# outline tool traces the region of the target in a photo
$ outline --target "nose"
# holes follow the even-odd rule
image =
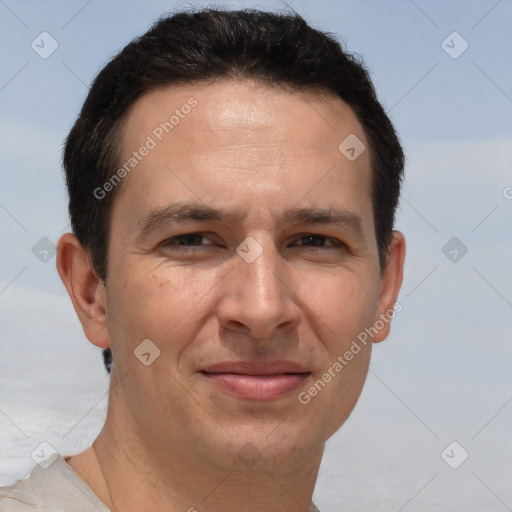
[[[222,282],[217,309],[217,314],[221,327],[233,332],[244,334],[256,339],[263,339],[275,335],[277,331],[287,330],[297,326],[300,320],[300,310],[293,284],[293,274],[287,263],[277,251],[272,240],[263,242],[260,237],[258,250],[262,252],[256,259],[252,260],[241,257],[238,253],[234,255],[234,263],[230,272]],[[255,250],[254,246],[250,249]]]

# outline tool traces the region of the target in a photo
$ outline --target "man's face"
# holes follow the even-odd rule
[[[360,351],[315,393],[307,391],[347,352],[359,334],[374,323],[387,307],[378,300],[381,281],[372,211],[370,154],[368,149],[352,162],[337,147],[351,133],[369,147],[361,126],[351,109],[336,97],[309,96],[245,82],[221,81],[210,85],[167,88],[145,94],[129,112],[123,129],[121,166],[137,151],[141,159],[119,186],[112,213],[106,294],[109,335],[114,356],[113,380],[124,377],[113,390],[120,417],[141,435],[156,454],[172,441],[173,450],[195,450],[197,457],[227,468],[250,441],[268,466],[298,460],[318,451],[347,418],[359,397],[368,369],[372,343],[360,344]],[[161,354],[148,366],[133,354],[144,339],[159,348]],[[313,216],[320,210],[325,213],[347,212],[329,222]],[[293,362],[302,369],[272,366],[275,361]],[[178,110],[172,129],[160,127]],[[223,363],[247,363],[236,367],[210,368]],[[262,367],[281,375],[261,376]],[[151,147],[144,158],[138,148]],[[208,209],[218,210],[220,216],[205,213]]]

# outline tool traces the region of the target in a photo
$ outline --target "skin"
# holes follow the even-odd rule
[[[141,96],[126,116],[121,145],[127,158],[142,145],[157,126],[192,96],[198,105],[155,147],[121,183],[113,207],[106,286],[91,269],[90,258],[70,232],[60,237],[56,264],[89,341],[99,347],[112,347],[114,358],[106,423],[91,447],[67,461],[112,511],[189,510],[216,512],[232,510],[303,512],[309,509],[326,440],[336,432],[355,407],[367,375],[372,343],[368,343],[306,406],[297,401],[298,393],[311,387],[360,334],[394,306],[402,282],[405,242],[402,233],[394,231],[384,272],[379,267],[370,193],[371,173],[369,144],[355,114],[342,100],[329,94],[293,92],[245,81],[223,80],[212,83],[159,89]],[[294,391],[272,401],[252,401],[230,396],[199,372],[207,364],[237,360],[264,362],[275,359],[291,360],[305,366],[312,374]],[[146,237],[137,236],[146,215],[179,199],[242,212],[246,218],[237,221],[191,220],[177,224],[168,221]],[[361,232],[344,225],[293,224],[279,220],[284,209],[291,208],[340,208],[361,217]],[[354,161],[349,161],[337,147],[350,134],[355,134],[368,148]],[[132,354],[143,339],[149,339],[160,349],[160,356],[146,367]],[[263,253],[249,264],[235,250],[248,235],[259,243]],[[254,444],[260,460],[249,467],[236,455],[248,443]],[[196,232],[204,237],[185,238],[188,247],[166,239]],[[389,322],[372,338],[375,343],[389,335]]]

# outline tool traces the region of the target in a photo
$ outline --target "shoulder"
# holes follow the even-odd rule
[[[32,469],[28,478],[17,481],[7,487],[0,487],[0,512],[17,512],[44,511],[53,512],[57,510],[64,512],[70,511],[89,512],[109,512],[109,510],[99,499],[81,478],[66,463],[65,459],[56,453],[49,458],[36,466]]]
[[[22,512],[34,510],[44,510],[41,502],[36,493],[32,484],[32,477],[35,467],[28,478],[16,481],[9,486],[0,487],[0,512]]]

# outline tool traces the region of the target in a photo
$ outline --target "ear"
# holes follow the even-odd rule
[[[391,241],[388,248],[387,261],[387,265],[382,274],[379,295],[379,304],[376,318],[375,319],[375,327],[379,327],[373,337],[372,342],[380,342],[387,338],[390,332],[391,318],[395,316],[395,312],[401,311],[401,305],[394,307],[402,284],[403,276],[403,269],[406,249],[405,238],[401,232],[397,231],[393,231]]]
[[[67,233],[60,237],[57,248],[56,264],[59,275],[70,297],[77,315],[82,325],[85,335],[92,344],[102,348],[110,348],[110,340],[107,329],[105,285],[93,270],[89,254],[81,245],[75,235]]]

